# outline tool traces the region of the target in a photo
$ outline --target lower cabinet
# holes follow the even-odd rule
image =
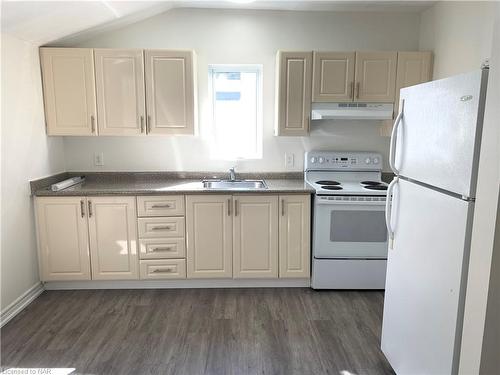
[[[81,280],[87,280],[91,279],[88,231],[86,209],[86,199],[81,197],[36,198],[36,215],[40,277],[42,281]]]
[[[310,248],[311,208],[310,195],[280,195],[280,202],[279,237],[279,278],[306,278],[310,276]]]
[[[266,195],[236,195],[233,197],[234,203],[233,247],[233,278],[278,278],[278,196]]]
[[[135,197],[89,197],[87,201],[92,272],[92,280],[115,280],[138,279],[138,267],[136,213]]]
[[[115,280],[138,279],[138,268],[135,197],[48,197],[36,199],[36,211],[41,281],[84,280]]]
[[[232,261],[233,252],[232,241],[233,214],[232,212],[232,195],[216,195],[208,194],[204,195],[186,195],[187,253],[187,278],[233,278]]]
[[[302,194],[281,195],[265,194],[237,194],[231,195],[201,194],[184,196],[175,210],[164,212],[173,216],[157,216],[157,211],[138,209],[151,200],[158,201],[158,197],[142,197],[140,205],[136,205],[136,197],[36,197],[36,217],[41,281],[91,280],[186,279],[243,279],[308,278],[310,274],[310,195]],[[179,196],[165,197],[180,202]]]

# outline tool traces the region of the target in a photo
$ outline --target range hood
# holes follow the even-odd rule
[[[330,120],[334,119],[365,120],[385,120],[393,118],[394,105],[391,103],[358,103],[348,102],[346,103],[312,103],[311,120]]]

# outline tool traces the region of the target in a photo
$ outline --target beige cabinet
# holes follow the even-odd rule
[[[71,135],[80,136],[97,135],[96,120],[96,102],[94,76],[93,50],[85,48],[41,48],[40,52],[45,110],[45,115],[48,135]]]
[[[395,105],[399,106],[399,96],[401,88],[412,86],[424,82],[430,81],[432,77],[432,53],[428,51],[421,52],[398,52],[396,87],[396,98]]]
[[[305,278],[310,277],[310,256],[311,252],[310,243],[310,228],[311,226],[310,213],[311,208],[310,195],[280,195],[279,242],[279,278]]]
[[[233,248],[234,252],[233,265],[233,274],[234,278],[278,278],[278,196],[268,195],[242,195],[233,196],[234,203]]]
[[[146,99],[147,103],[147,125],[149,134],[194,134],[196,105],[196,97],[194,69],[194,51],[145,50]]]
[[[220,195],[206,194],[204,195],[186,195],[187,270],[187,278],[232,278],[233,274],[232,265],[233,248],[232,243],[233,214],[232,209],[232,195]]]
[[[92,280],[105,280],[138,279],[138,263],[135,197],[88,197],[87,203],[92,272]]]
[[[395,96],[396,69],[397,67],[397,52],[356,52],[355,83],[354,92],[355,90],[355,101],[362,102],[385,102],[390,103],[394,102]]]
[[[98,122],[99,135],[136,135],[145,134],[145,123],[146,117],[145,104],[144,63],[142,50],[112,49],[94,49],[95,63],[95,75],[97,96]]]
[[[311,106],[312,74],[312,52],[287,52],[279,51],[277,55],[276,80],[276,119],[275,123],[276,129],[276,135],[287,136],[304,136],[308,134],[309,129]]]
[[[313,85],[312,102],[346,102],[354,100],[355,56],[355,52],[314,52],[313,59]]]
[[[45,197],[36,199],[36,216],[40,273],[41,281],[80,280],[89,280],[91,276],[90,269],[90,262],[85,198],[77,197]]]

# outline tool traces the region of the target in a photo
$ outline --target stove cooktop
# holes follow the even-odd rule
[[[316,194],[321,195],[380,195],[385,196],[388,185],[381,180],[381,172],[339,172],[317,171],[308,171],[305,175],[306,181],[316,190]]]

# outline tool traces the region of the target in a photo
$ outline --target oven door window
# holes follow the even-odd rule
[[[330,226],[330,242],[387,242],[387,230],[385,224],[384,211],[362,211],[341,210],[337,211],[331,211]]]

